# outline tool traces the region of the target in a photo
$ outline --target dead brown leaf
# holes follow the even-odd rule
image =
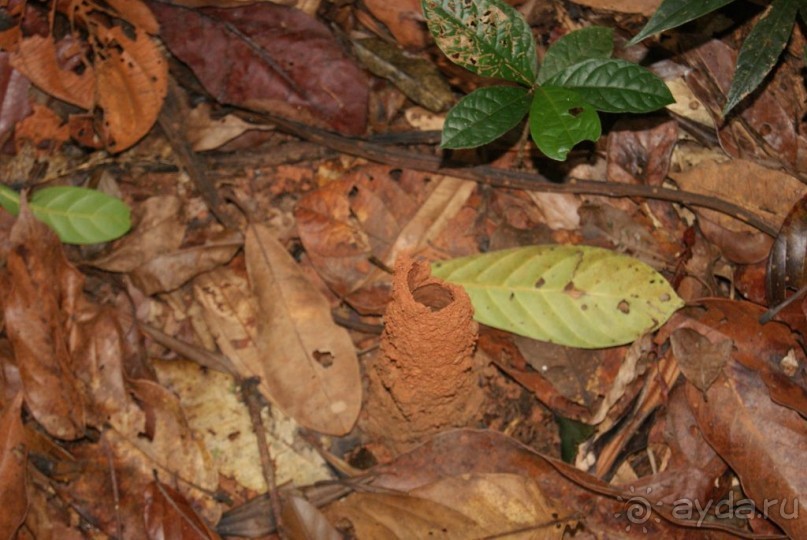
[[[693,386],[687,388],[687,397],[703,434],[710,444],[739,476],[745,493],[754,500],[757,510],[778,525],[793,539],[807,536],[807,517],[796,510],[804,507],[807,484],[802,468],[802,450],[807,442],[807,425],[797,412],[777,405],[771,401],[766,386],[757,373],[736,362],[729,362],[718,379],[704,395]]]
[[[425,46],[431,39],[423,23],[421,7],[419,0],[405,0],[397,2],[388,2],[384,0],[367,0],[364,4],[373,15],[386,25],[390,32],[403,47],[420,48]]]
[[[712,342],[705,336],[690,328],[679,328],[671,334],[670,341],[674,355],[679,366],[686,379],[702,392],[706,392],[718,376],[731,355],[733,347],[733,342],[727,339],[716,342]]]
[[[367,120],[368,84],[366,75],[345,55],[327,27],[315,19],[293,8],[265,3],[230,9],[204,8],[192,10],[152,0],[149,5],[161,23],[161,36],[174,55],[189,66],[210,94],[220,102],[279,114],[308,123],[332,128],[348,135],[359,135],[365,131]]]
[[[203,539],[214,540],[220,538],[196,513],[185,498],[174,489],[156,480],[147,486],[144,496],[145,500],[144,520],[148,537],[152,539],[164,538],[182,540]]]
[[[474,183],[450,177],[434,177],[424,200],[418,201],[391,178],[391,168],[372,165],[353,170],[349,178],[330,183],[302,198],[295,211],[299,233],[313,266],[331,289],[361,312],[381,313],[389,300],[390,277],[371,263],[369,258],[374,257],[391,268],[401,253],[417,250],[446,239],[440,237],[453,233],[447,229],[475,189]]]
[[[527,477],[513,474],[472,474],[446,477],[411,491],[407,494],[355,494],[329,507],[327,514],[333,523],[348,522],[359,538],[427,538],[438,534],[442,537],[461,539],[504,534],[512,538],[526,538],[558,539],[563,538],[568,516],[559,514],[569,512],[556,506],[557,502],[548,501],[536,482]]]
[[[351,430],[358,416],[362,399],[361,380],[355,348],[346,330],[336,325],[331,318],[330,305],[326,298],[318,292],[304,276],[296,262],[275,237],[270,229],[262,225],[251,225],[246,234],[245,252],[250,282],[256,298],[259,310],[256,344],[264,365],[265,384],[270,388],[270,395],[280,408],[304,426],[324,433],[342,435]]]
[[[64,439],[75,439],[83,436],[87,419],[86,398],[81,383],[75,374],[74,363],[68,348],[68,336],[64,324],[82,293],[83,276],[66,260],[61,244],[53,231],[34,217],[23,202],[20,215],[11,232],[12,247],[7,256],[8,279],[12,286],[6,301],[4,315],[7,334],[11,343],[22,382],[26,405],[36,420],[53,436]]]
[[[139,204],[137,210],[139,217],[131,233],[122,239],[111,253],[102,258],[92,261],[93,266],[113,272],[129,272],[160,255],[173,252],[181,245],[186,229],[182,213],[182,200],[174,195],[155,195]]]
[[[0,531],[8,534],[8,538],[13,538],[15,533],[25,519],[28,507],[28,499],[26,495],[26,473],[27,451],[25,440],[25,433],[21,417],[21,412],[23,397],[21,393],[5,406],[0,413],[0,483],[3,487],[0,491]]]
[[[716,197],[732,202],[756,214],[775,227],[780,227],[794,202],[807,193],[807,187],[795,178],[783,172],[763,167],[753,162],[738,159],[722,163],[705,162],[687,171],[670,175],[681,189]],[[740,263],[754,263],[766,257],[772,244],[772,239],[734,218],[709,210],[697,209],[701,228],[707,238],[718,246],[730,260]]]
[[[157,45],[149,36],[158,30],[155,19],[140,0],[118,1],[100,3],[71,0],[56,4],[54,13],[70,18],[71,24],[88,33],[85,39],[79,31],[62,36],[33,34],[22,36],[12,54],[12,65],[47,93],[88,111],[86,115],[75,115],[70,119],[71,132],[77,140],[90,144],[94,142],[87,130],[91,129],[109,151],[118,152],[130,147],[149,131],[157,118],[167,91],[167,63]]]

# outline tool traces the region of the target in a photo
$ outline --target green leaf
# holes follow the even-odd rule
[[[131,225],[129,208],[123,201],[95,190],[76,187],[52,187],[37,191],[31,198],[29,205],[34,216],[48,225],[55,231],[63,242],[73,244],[87,244],[104,242],[120,237],[128,231]]]
[[[802,0],[774,0],[765,16],[754,27],[743,44],[738,57],[736,70],[723,112],[724,116],[742,99],[756,89],[761,82],[774,66],[785,47],[792,31],[799,5]]]
[[[621,59],[603,59],[595,58],[580,62],[563,70],[545,82],[549,85],[573,89],[598,110],[609,112],[633,112],[637,113],[653,111],[674,102],[674,98],[664,82],[645,68]]]
[[[613,29],[604,27],[592,26],[574,31],[562,37],[549,47],[544,57],[538,76],[537,83],[542,84],[548,79],[566,68],[589,58],[609,58],[613,51]]]
[[[522,87],[505,87],[481,87],[463,98],[447,114],[442,134],[441,148],[470,148],[489,143],[512,129],[522,120],[529,110],[531,97],[528,90]]]
[[[537,58],[530,28],[523,16],[513,8],[500,0],[422,0],[422,6],[428,27],[437,44],[450,60],[471,71],[485,77],[501,78],[531,86],[535,81],[537,69]]]
[[[19,214],[20,195],[15,191],[7,186],[0,184],[0,205],[9,212],[15,216]]]
[[[652,17],[641,31],[627,43],[627,46],[634,45],[649,36],[679,26],[716,10],[732,2],[734,0],[664,0]]]
[[[539,149],[550,158],[562,161],[574,145],[584,140],[596,141],[601,133],[601,125],[596,110],[577,93],[569,89],[547,86],[536,87],[531,106],[529,123],[532,137]]]
[[[462,285],[470,297],[475,310],[475,319],[483,324],[532,338],[580,348],[601,348],[629,343],[646,333],[656,330],[684,303],[664,278],[643,262],[605,249],[585,246],[556,245],[523,247],[433,263],[432,270],[434,275],[447,281]]]

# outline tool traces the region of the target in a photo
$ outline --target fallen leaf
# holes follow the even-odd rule
[[[3,510],[0,514],[0,530],[9,535],[8,538],[14,538],[18,528],[24,522],[29,503],[26,494],[26,476],[27,450],[25,442],[25,433],[21,416],[22,394],[18,394],[15,399],[7,404],[0,413],[0,483],[3,487],[0,491],[0,506]]]
[[[80,141],[92,143],[94,137],[86,132],[90,129],[108,150],[118,152],[130,147],[150,130],[157,118],[167,91],[167,64],[158,46],[148,35],[158,31],[157,23],[147,8],[138,0],[104,2],[101,6],[94,1],[72,1],[56,4],[56,9],[70,18],[71,24],[87,33],[87,38],[79,39],[80,32],[70,33],[63,37],[34,34],[22,37],[12,55],[12,65],[47,93],[89,112],[70,118],[71,134]]]
[[[636,13],[648,16],[652,15],[658,8],[662,0],[633,0],[629,1],[619,0],[572,0],[574,4],[581,5],[601,10],[610,11],[621,13]]]
[[[360,135],[365,131],[367,119],[368,85],[366,76],[342,50],[327,28],[317,20],[293,8],[266,3],[228,9],[204,8],[193,10],[150,0],[151,7],[161,24],[161,37],[174,55],[190,67],[210,94],[220,102],[283,115],[296,120],[329,127],[347,135]]]
[[[718,128],[718,137],[724,151],[733,157],[755,161],[761,164],[769,164],[773,167],[783,166],[792,171],[798,171],[799,140],[797,136],[793,119],[800,114],[791,81],[783,80],[776,74],[786,75],[787,71],[783,69],[774,72],[763,92],[757,92],[750,98],[746,99],[742,108],[724,120],[722,112],[735,71],[737,52],[727,44],[715,38],[685,53],[688,64],[694,68],[686,74],[685,80],[699,101],[705,105]]]
[[[182,200],[174,195],[155,195],[138,204],[136,223],[131,233],[120,240],[113,251],[102,258],[92,261],[92,265],[108,271],[119,272],[129,272],[160,255],[173,252],[180,246],[186,230],[182,216]]]
[[[349,178],[330,183],[302,198],[295,210],[298,232],[313,266],[332,290],[359,311],[369,313],[382,313],[389,299],[390,277],[370,262],[372,256],[391,268],[400,254],[414,251],[440,242],[453,218],[458,214],[475,189],[475,183],[451,177],[432,177],[425,200],[417,201],[397,182],[392,181],[390,167],[366,166],[353,171]]]
[[[773,306],[783,302],[790,293],[796,291],[807,283],[807,196],[803,196],[799,201],[794,204],[783,223],[768,256],[766,278],[766,294],[769,304]]]
[[[703,392],[708,390],[730,358],[733,347],[733,342],[727,339],[715,342],[711,342],[708,338],[689,328],[679,328],[671,334],[670,341],[674,355],[681,371],[690,383]]]
[[[319,509],[303,498],[290,495],[284,502],[283,509],[283,524],[291,538],[307,538],[321,540],[340,540],[344,538],[330,523]]]
[[[144,294],[149,295],[171,291],[177,289],[196,276],[213,269],[230,261],[241,248],[243,240],[240,232],[226,230],[217,235],[213,235],[202,245],[190,246],[157,256],[132,271],[130,275],[133,283],[139,287]]]
[[[374,74],[387,79],[400,89],[408,98],[432,111],[438,112],[448,107],[454,100],[450,87],[440,74],[435,65],[426,59],[405,54],[402,50],[378,38],[352,39],[353,48],[357,58],[368,69]]]
[[[421,48],[429,43],[430,37],[426,29],[419,0],[404,0],[396,2],[388,2],[384,0],[367,0],[363,3],[373,15],[386,25],[389,30],[399,43],[404,47]]]
[[[326,514],[333,523],[349,523],[357,538],[390,538],[394,539],[425,538],[439,535],[443,538],[472,538],[493,536],[515,532],[532,533],[524,538],[563,539],[567,522],[573,522],[568,509],[558,507],[547,499],[536,482],[529,478],[513,474],[471,474],[456,477],[447,477],[416,489],[407,494],[357,493],[329,507]]]
[[[87,418],[86,401],[80,382],[76,375],[68,346],[68,337],[64,322],[82,291],[83,277],[66,259],[60,241],[46,225],[35,219],[23,201],[20,214],[11,232],[12,247],[7,256],[6,266],[11,287],[5,302],[5,326],[20,372],[26,405],[33,416],[51,435],[64,439],[75,439],[83,436]]]
[[[144,518],[148,539],[175,539],[179,540],[206,539],[212,540],[220,538],[196,513],[185,498],[181,494],[171,487],[155,480],[146,487],[144,496],[145,500]]]
[[[250,282],[259,307],[257,347],[264,362],[264,382],[270,389],[270,398],[285,412],[304,426],[328,434],[343,435],[351,430],[358,416],[362,399],[361,380],[355,348],[346,330],[336,325],[332,320],[329,302],[302,274],[298,265],[265,225],[253,225],[248,228],[245,245],[245,252]]]
[[[807,187],[794,177],[783,172],[763,167],[751,161],[737,159],[723,163],[705,162],[685,172],[671,172],[670,176],[681,189],[715,197],[734,203],[750,211],[775,227],[780,227],[794,202],[807,193]],[[706,237],[717,245],[730,260],[740,263],[754,263],[766,257],[773,241],[766,235],[729,216],[710,210],[697,208],[696,212],[699,216],[701,229]]]
[[[766,386],[756,373],[736,362],[730,362],[723,370],[723,375],[703,394],[693,386],[687,387],[687,398],[706,440],[739,476],[744,492],[754,500],[757,509],[774,522],[791,538],[807,538],[807,516],[797,510],[806,504],[807,480],[802,471],[802,450],[807,442],[807,425],[797,412],[777,405],[771,401]]]

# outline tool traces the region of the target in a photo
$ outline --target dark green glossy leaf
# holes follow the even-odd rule
[[[664,0],[652,17],[641,31],[632,39],[628,42],[628,46],[633,45],[651,35],[679,26],[716,10],[732,2],[734,0]]]
[[[773,68],[786,45],[791,34],[800,2],[800,0],[774,0],[765,16],[755,25],[743,44],[738,57],[736,70],[723,112],[724,116],[742,99],[756,89],[765,77]]]
[[[512,7],[500,0],[422,0],[422,6],[429,29],[437,44],[450,60],[471,71],[485,77],[501,78],[531,86],[536,79],[537,67],[537,58],[530,28],[523,16]]]
[[[609,58],[613,51],[613,29],[604,27],[593,26],[574,31],[562,37],[549,47],[544,57],[539,73],[537,82],[541,84],[564,69],[589,58]]]
[[[572,89],[576,91],[588,102],[598,110],[609,112],[633,112],[638,113],[652,111],[674,102],[672,95],[664,82],[646,69],[633,63],[619,59],[607,59],[593,58],[578,63],[565,69],[548,80],[546,84]]]
[[[514,128],[529,111],[531,97],[528,90],[522,87],[483,87],[464,97],[447,113],[442,135],[441,148],[470,148],[489,143]]]
[[[532,137],[539,149],[550,158],[561,161],[565,159],[572,147],[583,140],[597,141],[601,133],[600,121],[596,110],[577,93],[569,89],[547,86],[536,87],[531,106],[529,123]]]

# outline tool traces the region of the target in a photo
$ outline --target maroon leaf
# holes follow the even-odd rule
[[[343,52],[339,44],[323,24],[296,9],[269,3],[264,3],[229,9],[205,8],[193,10],[152,1],[150,5],[160,23],[162,37],[173,54],[188,65],[211,94],[221,102],[276,113],[305,122],[323,124],[347,135],[358,135],[364,132],[367,120],[368,82],[366,76]]]

